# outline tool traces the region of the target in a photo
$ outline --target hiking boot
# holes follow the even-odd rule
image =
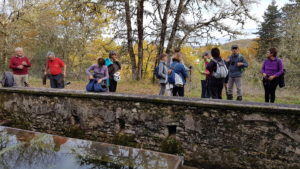
[[[233,95],[229,94],[227,96],[227,100],[233,100]]]
[[[242,101],[242,96],[238,96],[237,99],[237,101]]]

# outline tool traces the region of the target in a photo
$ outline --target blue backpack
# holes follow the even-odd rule
[[[154,70],[154,75],[157,76],[155,77],[159,79],[162,78],[159,74],[159,64]]]
[[[3,71],[2,76],[0,83],[1,83],[3,87],[13,87],[14,85],[14,78],[12,73],[10,72],[4,72]]]
[[[96,81],[98,80],[92,79],[91,79],[88,84],[87,83],[86,90],[89,92],[106,92],[107,90],[107,88],[105,87],[101,87],[103,86]]]

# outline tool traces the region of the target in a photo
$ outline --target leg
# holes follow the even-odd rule
[[[161,89],[160,87],[160,91],[159,95],[165,95],[166,88],[166,84],[162,83],[160,85]]]
[[[57,88],[57,84],[56,86],[57,83],[54,75],[50,75],[50,84],[51,88]]]
[[[206,90],[205,84],[206,86],[206,81],[205,80],[201,80],[201,89],[202,87],[201,94],[201,98],[205,98],[206,91],[205,88]]]
[[[28,74],[26,75],[24,75],[24,83],[25,87],[30,87],[29,82],[29,78]]]
[[[174,97],[175,96],[179,96],[177,95],[178,91],[178,87],[176,86],[174,86],[172,92]]]
[[[238,101],[242,101],[242,87],[241,80],[242,78],[241,77],[237,77],[236,79],[235,77],[235,82],[237,90],[237,99]]]
[[[178,90],[178,95],[182,97],[184,97],[184,85],[183,87],[179,87]]]
[[[271,99],[270,97],[270,102],[273,103],[275,102],[276,94],[276,89],[278,85],[278,78],[275,79],[270,82],[270,93]]]
[[[58,74],[60,75],[57,75],[57,88],[61,88],[60,89],[64,88],[64,78],[62,74]]]
[[[233,90],[234,78],[230,78],[229,76],[228,85],[228,89],[227,93],[228,91],[227,100],[232,100],[233,98]]]
[[[268,80],[265,80],[264,78],[263,83],[263,84],[265,92],[265,102],[268,103],[269,103],[270,100],[269,99],[270,91],[269,90],[270,88]]]
[[[206,80],[206,88],[205,86],[206,93],[205,98],[211,98],[211,93],[209,87],[209,80]]]
[[[21,80],[21,76],[19,75],[13,75],[14,79],[15,87],[21,87],[21,82],[22,84]]]
[[[217,97],[218,99],[222,99],[222,93],[223,87],[223,83],[219,83],[221,84],[218,84],[217,91]]]
[[[117,82],[113,79],[109,79],[109,91],[112,92],[116,92]]]

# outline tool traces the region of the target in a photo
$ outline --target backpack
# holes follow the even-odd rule
[[[156,68],[155,66],[154,73],[155,77],[158,79],[162,78],[161,77],[159,74],[159,64]]]
[[[175,63],[173,67],[171,67],[172,71],[170,75],[168,77],[168,83],[173,84],[178,87],[182,87],[183,85],[183,80],[181,76],[177,73],[174,72],[175,67],[180,63],[177,63],[176,65]]]
[[[4,72],[3,71],[2,76],[0,83],[2,84],[2,87],[13,87],[14,85],[14,78],[12,73],[10,72]]]
[[[215,72],[214,71],[212,75],[214,75],[212,76],[218,79],[219,78],[226,78],[228,74],[228,70],[226,65],[224,61],[225,60],[223,60],[219,62],[214,59],[211,60],[217,64],[217,68]]]
[[[278,83],[280,88],[281,88],[285,87],[285,83],[284,76],[286,72],[285,68],[284,70],[283,68],[283,73],[278,77],[279,83]],[[277,60],[278,66],[279,67],[280,62],[278,61]],[[282,60],[278,59],[279,60],[282,62]],[[283,63],[282,64],[283,66]]]

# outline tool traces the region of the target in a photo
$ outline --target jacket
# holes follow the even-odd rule
[[[188,76],[187,72],[186,71],[185,66],[177,60],[175,59],[173,59],[173,61],[170,67],[174,73],[177,73],[182,79],[184,84],[186,84],[186,79]]]
[[[241,77],[243,73],[243,69],[248,67],[248,63],[247,62],[244,58],[243,55],[239,54],[237,55],[231,55],[229,58],[228,67],[229,73],[229,77],[232,78]],[[245,65],[241,66],[238,66],[237,64],[238,62],[241,62]]]
[[[164,84],[166,84],[168,81],[168,69],[166,63],[162,61],[161,60],[159,64],[158,75],[162,78],[159,78],[159,83]]]
[[[210,76],[209,74],[208,78],[211,84],[212,83],[223,83],[225,79],[226,78],[216,78],[213,76],[213,72],[216,72],[217,68],[217,63],[212,60],[207,64],[207,68],[206,66],[207,70],[210,72]],[[222,61],[222,58],[220,57],[216,57],[218,58],[212,58],[218,62]]]

